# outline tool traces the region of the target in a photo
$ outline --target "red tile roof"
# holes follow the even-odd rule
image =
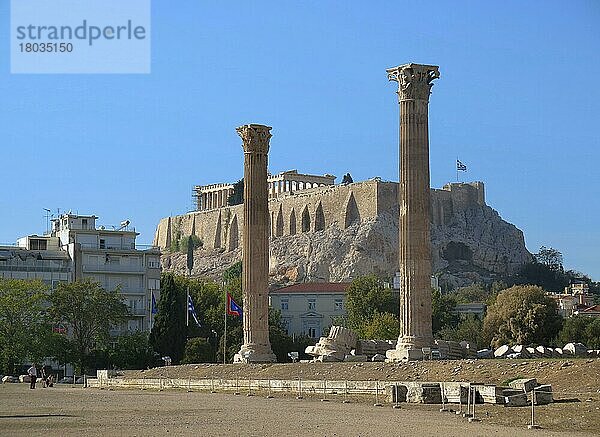
[[[277,289],[270,292],[270,294],[304,293],[345,293],[350,285],[350,283],[340,283],[324,282],[320,283],[314,282],[309,283],[301,283]]]
[[[579,312],[600,312],[600,305],[593,305],[595,306],[588,307],[584,309],[581,311]]]

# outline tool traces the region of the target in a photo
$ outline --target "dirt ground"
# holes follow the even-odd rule
[[[83,435],[108,436],[196,435],[201,436],[285,436],[299,435],[332,436],[395,436],[400,435],[443,436],[553,436],[586,435],[582,433],[541,430],[527,430],[525,426],[509,427],[494,424],[485,418],[482,423],[470,423],[455,414],[441,413],[435,406],[404,405],[398,411],[388,406],[376,407],[366,401],[344,404],[334,397],[328,402],[321,402],[317,399],[298,400],[291,396],[267,399],[263,396],[236,396],[230,394],[172,391],[108,390],[73,388],[69,385],[45,389],[30,390],[27,384],[0,384],[0,436],[79,436]]]
[[[150,370],[125,372],[125,377],[140,377],[195,378],[261,379],[350,380],[409,381],[459,381],[503,385],[509,380],[524,377],[535,377],[539,383],[552,385],[556,403],[537,408],[537,422],[547,430],[572,432],[579,431],[600,434],[600,359],[588,359],[554,360],[534,359],[530,360],[471,360],[414,362],[403,364],[373,363],[317,363],[232,365],[203,364],[155,368]],[[521,428],[530,422],[530,407],[514,407],[508,408],[492,405],[478,405],[477,410],[485,423],[507,425]],[[430,407],[415,405],[416,411],[425,411]]]

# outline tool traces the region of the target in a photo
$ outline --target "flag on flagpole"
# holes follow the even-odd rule
[[[198,317],[195,310],[192,299],[190,295],[188,295],[188,315],[191,311],[192,316],[198,327],[201,327],[201,325],[198,319]]]
[[[151,314],[156,314],[158,313],[158,309],[157,304],[154,293],[152,291],[151,298]]]
[[[233,299],[229,293],[227,293],[227,314],[232,315],[243,317],[243,313],[242,309]]]
[[[457,159],[456,161],[457,171],[467,171],[467,166],[461,162],[461,161]]]

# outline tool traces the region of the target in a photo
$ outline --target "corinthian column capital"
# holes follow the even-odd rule
[[[272,128],[268,126],[256,124],[248,124],[236,128],[237,133],[243,139],[243,148],[245,153],[256,153],[267,154],[269,150],[269,141],[272,136],[270,132]]]
[[[429,101],[429,97],[433,85],[432,81],[440,77],[438,66],[410,63],[387,69],[388,77],[390,81],[398,82],[398,89],[397,93],[400,101],[405,100],[424,100]]]

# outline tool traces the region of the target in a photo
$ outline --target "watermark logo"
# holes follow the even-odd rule
[[[151,63],[151,46],[150,29],[151,19],[150,0],[11,0],[11,72],[15,74],[24,73],[150,73]]]

